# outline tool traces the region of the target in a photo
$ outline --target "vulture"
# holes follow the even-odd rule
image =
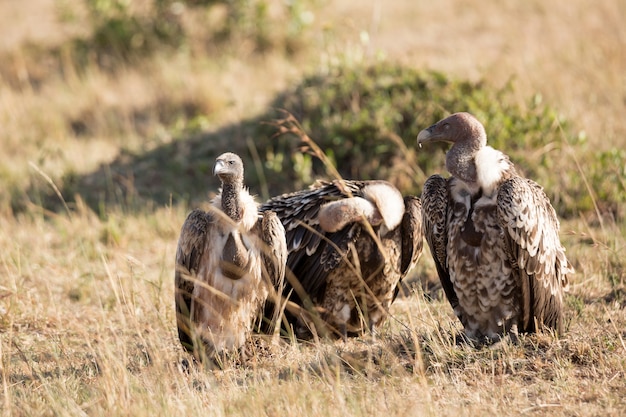
[[[287,268],[284,296],[299,308],[296,312],[288,308],[284,314],[298,339],[307,339],[314,335],[345,338],[374,331],[387,317],[388,309],[398,292],[400,282],[416,263],[422,251],[423,240],[420,199],[412,196],[403,197],[395,187],[386,181],[335,180],[331,182],[317,181],[311,188],[275,197],[262,205],[261,211],[270,210],[276,213],[285,228],[288,251]]]
[[[497,341],[508,335],[514,341],[519,333],[532,333],[546,327],[562,334],[564,293],[568,287],[568,275],[574,272],[559,238],[559,222],[554,209],[540,185],[519,175],[507,155],[487,145],[484,126],[470,113],[456,113],[419,132],[417,139],[418,145],[433,142],[444,142],[453,144],[446,155],[446,169],[452,176],[447,179],[435,174],[426,180],[421,197],[425,233],[445,295],[463,326],[466,337],[480,343]]]
[[[235,153],[225,153],[217,158],[213,173],[221,179],[221,189],[210,205],[208,211],[196,209],[189,214],[182,227],[176,254],[175,287],[175,299],[178,333],[181,344],[200,361],[207,357],[214,358],[218,354],[242,348],[256,320],[262,320],[261,313],[268,297],[275,292],[275,288],[281,288],[284,277],[287,254],[284,227],[273,211],[258,212],[258,205],[243,184],[244,172],[242,160]]]

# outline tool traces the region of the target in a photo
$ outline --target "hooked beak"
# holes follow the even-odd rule
[[[221,160],[217,160],[214,167],[213,173],[214,175],[218,175],[222,173],[224,171],[225,167],[225,165],[223,161]]]
[[[417,143],[420,148],[421,148],[423,143],[427,143],[436,140],[436,139],[437,138],[432,135],[432,131],[434,127],[434,125],[420,131],[417,137]]]

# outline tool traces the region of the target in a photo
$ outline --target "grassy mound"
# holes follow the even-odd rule
[[[100,212],[108,205],[119,204],[129,209],[183,202],[194,204],[207,198],[207,190],[215,190],[219,184],[210,172],[216,155],[228,150],[242,154],[247,167],[246,182],[261,198],[306,187],[317,178],[328,178],[326,167],[316,158],[301,150],[301,140],[293,135],[279,135],[277,126],[287,111],[293,115],[345,178],[389,179],[405,193],[419,194],[426,176],[445,172],[444,156],[447,146],[443,144],[417,150],[415,139],[419,131],[452,112],[468,111],[476,115],[486,126],[489,144],[507,153],[523,173],[542,184],[562,216],[596,208],[615,211],[624,197],[623,182],[610,180],[605,174],[607,164],[623,170],[624,154],[598,155],[584,152],[584,135],[575,135],[554,110],[535,96],[527,103],[516,102],[511,85],[498,90],[487,87],[484,83],[450,79],[441,73],[421,71],[387,63],[369,67],[338,67],[327,73],[307,77],[294,87],[278,95],[266,112],[254,118],[210,132],[198,132],[198,120],[205,116],[199,111],[185,111],[177,118],[177,131],[181,132],[177,139],[144,153],[121,153],[114,162],[84,177],[69,172],[62,181],[62,194],[67,197],[79,195]],[[31,197],[52,208],[58,197],[36,186],[30,192]],[[580,167],[583,162],[588,170],[583,172]],[[585,161],[575,160],[574,153]]]
[[[448,146],[443,144],[425,149],[416,149],[416,138],[419,131],[453,112],[466,111],[473,113],[487,126],[490,144],[508,153],[520,166],[523,171],[534,177],[541,174],[542,165],[546,165],[549,158],[535,159],[527,150],[550,146],[559,148],[562,138],[554,110],[536,101],[527,106],[514,103],[511,85],[499,90],[494,90],[481,83],[450,79],[441,73],[420,71],[390,64],[382,64],[366,68],[336,68],[332,73],[307,78],[293,90],[286,93],[277,99],[273,106],[287,110],[300,120],[304,129],[325,151],[344,176],[355,178],[389,178],[405,192],[419,193],[427,175],[445,171],[443,155]],[[272,147],[272,153],[287,154],[290,150],[286,140]],[[289,165],[282,165],[283,172],[289,170]]]

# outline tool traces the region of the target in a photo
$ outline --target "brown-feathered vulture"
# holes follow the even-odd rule
[[[338,180],[331,182],[318,182],[308,189],[276,197],[262,205],[261,210],[273,210],[284,224],[289,254],[286,267],[294,274],[287,277],[284,294],[305,310],[318,312],[323,324],[314,328],[317,334],[346,337],[355,334],[360,334],[381,324],[388,315],[388,309],[397,294],[399,282],[416,263],[422,251],[423,238],[420,200],[416,197],[403,197],[395,187],[386,181],[367,181]],[[286,314],[298,337],[310,338],[312,322],[307,315]]]
[[[208,211],[196,209],[190,213],[182,227],[176,255],[175,294],[176,314],[179,338],[182,345],[199,359],[242,347],[255,320],[261,319],[259,315],[268,296],[276,288],[280,289],[283,281],[287,254],[284,229],[276,214],[270,211],[259,213],[258,205],[243,184],[244,172],[242,160],[235,153],[225,153],[217,158],[213,173],[220,178],[222,185],[220,192],[212,201]]]
[[[417,139],[419,145],[439,141],[453,143],[446,155],[446,167],[452,176],[448,180],[436,174],[427,179],[422,191],[423,219],[426,239],[430,247],[445,294],[464,327],[465,336],[478,341],[495,341],[508,334],[515,338],[519,332],[534,332],[545,326],[562,333],[563,295],[568,285],[567,274],[574,273],[559,239],[559,221],[547,196],[538,184],[517,174],[513,165],[505,154],[486,145],[487,139],[484,127],[476,118],[468,113],[456,113],[421,131]]]

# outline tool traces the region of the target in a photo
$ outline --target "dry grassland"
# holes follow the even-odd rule
[[[454,0],[428,1],[397,0],[366,2],[342,0],[320,2],[308,49],[292,58],[281,55],[232,55],[219,60],[182,53],[109,74],[94,67],[82,75],[47,76],[44,64],[30,65],[19,51],[25,40],[55,44],[84,29],[79,22],[64,26],[49,17],[71,1],[0,2],[0,24],[3,28],[2,52],[17,51],[10,70],[23,78],[21,88],[0,84],[0,409],[3,416],[57,415],[130,416],[177,415],[225,415],[470,416],[485,415],[618,416],[626,414],[626,227],[617,220],[586,212],[562,223],[562,239],[577,270],[567,300],[568,332],[559,338],[546,334],[523,337],[521,344],[479,349],[452,343],[460,326],[440,292],[431,300],[419,287],[393,305],[391,318],[376,338],[306,344],[255,340],[252,359],[242,367],[234,360],[223,371],[181,370],[179,363],[185,356],[176,339],[173,303],[173,261],[178,232],[189,207],[177,206],[150,207],[130,213],[113,206],[98,214],[80,202],[66,212],[46,213],[34,203],[18,214],[11,209],[10,196],[34,182],[52,185],[65,173],[87,174],[123,151],[143,152],[178,138],[161,123],[157,102],[175,108],[190,102],[207,113],[204,129],[211,129],[259,113],[275,94],[310,71],[341,62],[387,59],[500,85],[513,78],[520,102],[537,93],[565,114],[587,137],[593,149],[626,148],[626,4],[623,0],[485,1]],[[414,274],[432,279],[436,272],[426,252]],[[86,136],[76,135],[67,121],[87,119],[92,130]],[[576,155],[566,152],[552,157],[569,159],[567,166],[583,175],[585,167],[576,167]],[[129,120],[135,111],[144,109],[145,122],[140,130]],[[43,81],[34,89],[30,81],[38,77]],[[113,108],[115,117],[102,116]]]

